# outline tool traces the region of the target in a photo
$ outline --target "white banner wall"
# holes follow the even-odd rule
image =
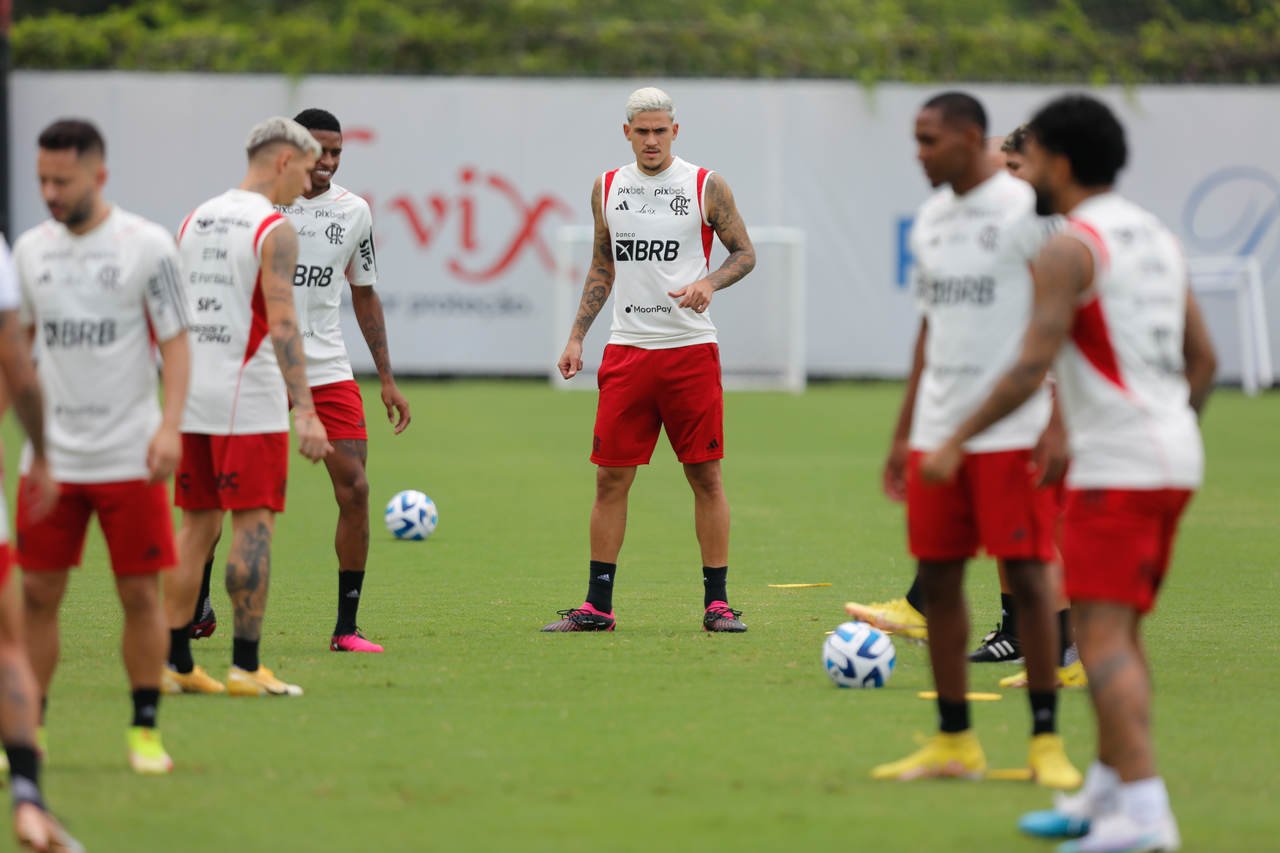
[[[173,229],[194,205],[241,180],[244,138],[250,126],[265,116],[318,105],[337,113],[347,133],[339,182],[369,199],[374,209],[381,277],[378,287],[386,308],[394,362],[401,373],[542,374],[559,353],[550,342],[556,231],[565,224],[590,224],[589,193],[596,174],[630,159],[621,130],[623,105],[630,90],[651,81],[329,77],[19,72],[13,75],[11,167],[16,228],[22,231],[45,217],[34,175],[35,136],[47,122],[66,115],[86,116],[100,125],[108,140],[109,198]],[[916,317],[907,288],[905,237],[911,214],[929,191],[914,158],[913,117],[921,102],[940,87],[887,85],[871,88],[843,82],[658,80],[674,96],[681,127],[676,153],[726,176],[750,225],[799,227],[807,234],[807,364],[810,375],[902,376]],[[1194,255],[1258,254],[1263,266],[1273,353],[1280,362],[1280,109],[1280,89],[1273,87],[1145,87],[1101,90],[1130,132],[1131,164],[1122,177],[1120,190],[1164,217]],[[1009,130],[1062,88],[1009,86],[968,86],[987,106],[995,133]],[[1228,376],[1238,370],[1231,305],[1208,305]],[[358,370],[371,365],[349,314],[347,335]],[[751,277],[718,299],[752,301]]]

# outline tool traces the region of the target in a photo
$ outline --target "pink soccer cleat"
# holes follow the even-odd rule
[[[330,650],[338,652],[351,652],[380,653],[384,651],[384,647],[366,639],[358,627],[352,634],[334,635],[331,639]]]

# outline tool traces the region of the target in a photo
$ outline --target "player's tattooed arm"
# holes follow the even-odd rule
[[[603,180],[597,177],[591,196],[594,223],[593,250],[591,263],[577,313],[570,332],[569,339],[557,365],[562,377],[570,379],[583,369],[582,354],[583,342],[594,320],[606,303],[613,286],[615,275],[611,236],[602,211]]]
[[[579,307],[571,332],[571,339],[580,341],[584,339],[592,323],[605,304],[613,286],[615,275],[611,236],[602,211],[602,181],[598,178],[594,184],[591,199],[594,220],[593,253],[591,262]]]
[[[754,269],[756,262],[756,255],[745,224],[738,212],[733,194],[727,183],[718,174],[712,173],[707,179],[704,192],[708,221],[729,253],[723,265],[708,277],[715,290],[721,290],[739,281]]]
[[[1216,354],[1198,303],[1188,287],[1186,302],[1183,353],[1186,376],[1190,390],[1189,404],[1197,415],[1201,414],[1212,389],[1217,367]]]
[[[32,445],[33,454],[42,458],[45,454],[43,397],[31,357],[32,334],[23,328],[16,311],[0,311],[0,370],[3,374],[4,388],[19,420]]]
[[[297,263],[298,243],[297,233],[291,224],[285,222],[275,228],[267,237],[263,244],[262,285],[269,332],[286,389],[293,406],[299,453],[312,461],[317,461],[332,451],[323,426],[317,417],[306,373],[305,355],[293,297],[293,278]]]

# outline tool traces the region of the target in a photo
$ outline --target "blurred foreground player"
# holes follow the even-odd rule
[[[636,161],[603,174],[595,183],[591,201],[595,225],[593,258],[576,319],[557,367],[566,380],[581,371],[583,339],[614,290],[613,330],[598,373],[599,395],[591,461],[597,465],[596,494],[590,522],[590,565],[587,597],[582,605],[558,612],[561,618],[541,629],[550,632],[614,630],[612,595],[626,523],[628,495],[639,466],[649,462],[660,430],[664,428],[694,493],[695,527],[703,564],[705,631],[740,632],[748,630],[728,604],[726,587],[730,516],[721,476],[724,447],[721,375],[716,329],[707,312],[714,294],[745,277],[755,266],[755,252],[728,185],[719,175],[675,157],[670,151],[679,131],[670,97],[660,89],[642,87],[628,97],[624,129]],[[717,272],[708,270],[713,233],[730,253]]]
[[[135,706],[127,736],[130,764],[138,773],[167,773],[173,768],[156,728],[166,642],[159,576],[177,565],[167,483],[180,456],[179,422],[187,390],[189,367],[186,302],[178,276],[176,248],[168,231],[107,202],[101,195],[107,176],[104,141],[94,125],[75,119],[55,122],[40,133],[37,163],[41,192],[52,217],[24,234],[14,248],[22,295],[21,320],[35,331],[35,355],[47,408],[47,440],[52,474],[61,486],[57,505],[45,518],[32,518],[25,493],[19,496],[17,517],[18,559],[24,570],[27,640],[35,673],[46,698],[59,657],[58,615],[72,568],[81,562],[90,517],[96,514],[106,542],[124,617],[122,652]],[[163,410],[158,406],[154,338],[162,358]]]
[[[1039,212],[1068,214],[1070,227],[1047,243],[1034,263],[1036,297],[1019,356],[978,408],[922,466],[924,476],[938,482],[953,476],[961,464],[963,443],[1021,405],[1037,388],[1053,365],[1072,451],[1063,539],[1066,585],[1097,721],[1099,752],[1080,793],[1056,797],[1054,809],[1025,815],[1019,826],[1038,837],[1084,836],[1059,848],[1066,852],[1179,850],[1180,838],[1163,780],[1157,775],[1151,732],[1151,677],[1140,635],[1141,620],[1152,608],[1168,568],[1179,519],[1203,476],[1203,450],[1197,419],[1210,391],[1217,363],[1206,328],[1189,288],[1187,267],[1176,239],[1156,217],[1111,191],[1128,154],[1123,129],[1107,106],[1086,95],[1067,95],[1043,107],[1030,122],[1022,174],[1035,189]]]
[[[47,810],[39,780],[41,758],[37,743],[40,701],[37,684],[24,641],[22,590],[20,583],[13,580],[5,501],[0,491],[0,682],[6,686],[0,697],[0,735],[12,798],[14,830],[20,849],[43,851],[79,851],[83,849]],[[17,313],[20,298],[16,274],[5,238],[0,233],[0,377],[4,378],[0,397],[12,396],[13,408],[31,443],[31,460],[23,486],[30,492],[31,511],[36,520],[47,515],[58,499],[58,488],[51,476],[45,452],[42,396]]]
[[[895,456],[904,464],[909,548],[916,559],[930,635],[929,652],[938,695],[939,733],[912,756],[874,768],[874,778],[906,780],[937,776],[981,777],[987,767],[983,750],[970,727],[966,654],[969,620],[963,588],[965,565],[981,548],[1003,563],[1024,620],[1024,648],[1029,671],[1032,730],[1027,762],[1037,783],[1056,788],[1073,788],[1081,782],[1057,735],[1056,663],[1059,651],[1046,563],[1052,559],[1056,508],[1054,490],[1043,484],[1047,472],[1036,470],[1037,449],[1048,437],[1052,402],[1044,387],[1007,418],[965,442],[961,476],[945,484],[926,483],[918,474],[920,459],[939,446],[974,409],[994,381],[1015,358],[1033,297],[1028,265],[1055,224],[1035,215],[1033,190],[990,161],[985,150],[986,114],[980,102],[963,92],[947,92],[929,99],[918,113],[915,126],[918,158],[936,193],[922,205],[910,237],[917,262],[916,292],[923,315],[916,348],[919,382],[913,398],[905,399],[898,423],[910,422],[908,441],[895,440],[886,480]]]
[[[172,692],[217,693],[225,689],[234,696],[301,695],[303,689],[278,679],[258,658],[268,593],[275,514],[284,511],[288,457],[289,400],[292,408],[300,453],[314,463],[333,450],[314,408],[305,370],[305,356],[292,293],[298,253],[298,233],[274,205],[289,203],[309,188],[309,175],[319,153],[319,143],[296,122],[276,116],[253,127],[247,142],[248,170],[241,185],[201,204],[183,223],[178,236],[182,270],[195,320],[192,329],[192,388],[182,420],[182,455],[175,503],[183,510],[179,541],[179,570],[171,576],[165,602],[170,628],[170,653],[165,688]],[[224,513],[232,513],[232,540],[225,578],[234,613],[233,659],[225,687],[193,663],[189,629],[203,565],[221,531]]]

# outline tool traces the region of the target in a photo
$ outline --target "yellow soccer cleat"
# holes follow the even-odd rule
[[[164,669],[162,677],[162,692],[166,694],[180,694],[184,693],[199,694],[218,694],[226,691],[226,686],[211,676],[197,664],[190,673],[182,674],[168,666]]]
[[[1041,786],[1061,790],[1074,790],[1083,783],[1083,776],[1074,766],[1066,754],[1062,738],[1056,734],[1040,734],[1032,737],[1029,749],[1029,765],[1034,781]]]
[[[130,765],[136,773],[147,775],[162,775],[172,772],[174,763],[165,750],[159,732],[153,728],[135,726],[128,729],[127,738]]]
[[[980,779],[985,773],[987,764],[983,750],[972,730],[953,734],[939,733],[930,738],[921,749],[901,760],[878,766],[872,770],[872,779],[910,781],[915,779],[944,777],[955,778]]]
[[[1057,669],[1057,687],[1062,688],[1080,688],[1087,687],[1087,677],[1081,661],[1077,660],[1071,664]],[[1013,675],[1000,679],[999,686],[1003,688],[1025,688],[1029,685],[1027,671],[1023,669]]]
[[[869,604],[861,604],[857,602],[849,602],[845,604],[846,613],[853,619],[869,623],[883,631],[896,634],[904,638],[923,642],[927,641],[927,620],[906,598],[902,597],[894,600]]]
[[[303,696],[303,690],[300,686],[289,684],[277,678],[268,668],[260,665],[257,670],[249,671],[233,665],[228,672],[227,686],[229,695],[243,697],[274,696]]]

